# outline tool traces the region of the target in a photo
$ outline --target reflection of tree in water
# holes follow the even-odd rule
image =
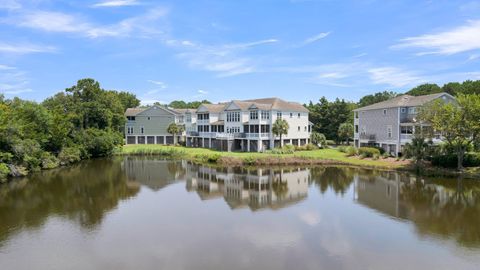
[[[281,176],[272,180],[272,189],[274,192],[275,196],[279,199],[284,199],[288,193],[288,182],[282,180]]]
[[[174,179],[178,179],[184,177],[186,173],[186,169],[183,165],[181,161],[172,161],[167,164],[167,168],[170,174],[172,174]]]
[[[321,193],[323,194],[330,188],[337,194],[345,194],[345,193],[353,182],[355,171],[356,170],[352,168],[332,167],[315,167],[311,169],[311,176],[312,180],[318,187]]]
[[[42,172],[31,176],[29,180],[15,180],[11,184],[0,187],[0,244],[14,232],[26,228],[36,228],[43,224],[49,217],[56,216],[68,218],[88,229],[92,229],[101,222],[106,212],[111,210],[117,206],[119,201],[136,195],[139,189],[138,187],[131,187],[127,185],[126,179],[120,167],[120,163],[113,160],[94,160],[94,161],[82,163],[76,166],[55,170]]]
[[[480,186],[473,181],[458,180],[458,181],[449,180],[444,182],[429,182],[417,181],[413,184],[406,185],[402,186],[401,199],[406,205],[409,211],[409,217],[415,224],[420,234],[431,235],[431,234],[445,238],[453,238],[460,244],[471,247],[480,246]]]

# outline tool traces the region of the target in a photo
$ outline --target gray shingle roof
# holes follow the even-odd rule
[[[309,112],[307,108],[305,108],[302,104],[295,102],[288,102],[278,98],[264,98],[260,99],[242,100],[237,100],[231,101],[243,110],[247,110],[251,107],[254,106],[262,110],[279,110],[301,112]],[[219,104],[201,104],[208,109],[209,112],[219,112],[225,109],[228,104],[223,103]]]
[[[408,107],[421,106],[429,102],[446,95],[451,96],[447,93],[437,93],[433,94],[420,96],[403,95],[381,102],[377,103],[367,106],[356,109],[353,111],[360,111],[391,108],[404,107]]]

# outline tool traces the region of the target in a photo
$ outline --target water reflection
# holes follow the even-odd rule
[[[447,239],[452,238],[462,245],[470,247],[478,247],[480,243],[480,183],[473,181],[448,179],[442,180],[425,179],[392,172],[379,172],[375,175],[367,176],[360,174],[355,175],[355,197],[356,201],[389,216],[400,219],[408,220],[414,223],[417,233],[423,236],[433,236]]]
[[[461,247],[467,247],[476,250],[480,247],[480,183],[474,181],[423,179],[402,173],[335,167],[289,168],[218,168],[194,165],[186,161],[170,161],[153,158],[124,157],[107,160],[95,160],[72,167],[35,174],[28,179],[19,180],[0,187],[0,250],[19,234],[48,226],[50,218],[59,218],[77,226],[84,232],[115,230],[111,223],[105,224],[109,213],[123,213],[125,219],[134,224],[127,230],[121,229],[114,239],[126,234],[133,228],[145,226],[157,218],[159,227],[168,219],[169,230],[154,235],[158,237],[174,238],[175,232],[186,233],[190,230],[187,224],[196,218],[197,225],[204,229],[213,228],[212,221],[220,227],[232,226],[229,221],[236,220],[234,232],[241,235],[250,235],[253,240],[260,234],[269,239],[282,239],[274,230],[280,230],[283,237],[287,237],[286,230],[296,237],[286,238],[284,247],[295,241],[306,241],[310,246],[304,250],[318,250],[317,242],[308,239],[321,236],[326,239],[320,229],[305,229],[305,224],[312,227],[329,225],[342,232],[334,237],[339,241],[360,243],[360,234],[355,234],[358,224],[346,222],[347,218],[364,219],[366,223],[387,233],[400,224],[414,228],[414,238],[419,239],[427,238],[442,239]],[[213,239],[220,233],[227,244],[233,234],[208,231],[206,238]],[[210,211],[217,205],[222,205],[229,213],[225,213],[209,216]],[[153,212],[159,208],[158,216],[145,218],[136,214]],[[134,208],[132,212],[119,208],[120,202],[126,200],[125,205]],[[206,200],[214,202],[207,210],[199,206]],[[282,224],[282,229],[271,224]],[[243,208],[247,211],[229,211]],[[246,246],[237,246],[241,250],[245,250]],[[294,223],[299,216],[301,223]],[[152,246],[163,243],[155,241]],[[249,215],[254,212],[256,219]]]
[[[233,209],[248,207],[252,210],[257,210],[266,208],[271,209],[277,209],[291,205],[303,200],[307,197],[310,175],[310,169],[289,169],[279,168],[275,169],[263,168],[254,169],[230,168],[212,168],[201,166],[190,165],[187,171],[187,191],[196,191],[202,200],[223,197],[227,204]]]
[[[101,222],[107,212],[115,208],[120,201],[135,196],[139,190],[139,186],[131,186],[127,184],[126,177],[121,168],[121,163],[117,160],[97,160],[80,164],[76,166],[56,170],[46,171],[33,175],[28,179],[16,180],[7,185],[0,186],[0,245],[12,234],[19,231],[40,226],[50,217],[63,217],[73,221],[85,229],[94,230]]]

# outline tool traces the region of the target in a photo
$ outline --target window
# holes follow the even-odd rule
[[[127,116],[127,120],[131,121],[135,121],[135,116]]]
[[[298,131],[300,131],[300,126],[298,126]]]
[[[401,126],[401,134],[413,134],[413,126]]]
[[[209,118],[209,113],[201,113],[197,115],[197,118],[200,120],[208,120]]]
[[[290,118],[293,118],[293,113],[290,113]]]
[[[227,112],[227,122],[240,122],[240,112],[236,111],[238,112]],[[258,113],[257,115],[257,120],[258,118]]]
[[[151,118],[149,117],[147,117],[147,120],[151,120]]]
[[[263,111],[262,109],[261,114],[261,119],[264,120],[270,119],[270,115],[269,111]]]
[[[387,115],[387,109],[385,109],[384,108],[383,113],[384,116]]]
[[[307,131],[307,126],[305,126],[304,129],[304,131]]]
[[[298,112],[298,118],[302,117],[301,116],[300,112],[299,114]]]
[[[387,136],[388,138],[392,138],[392,126],[387,126]]]
[[[406,113],[406,108],[401,108],[401,113]]]
[[[144,134],[144,129],[143,125],[140,129],[140,133],[143,134]]]
[[[277,112],[277,117],[278,119],[282,119],[282,112]]]
[[[358,125],[355,125],[355,133],[358,133]]]
[[[250,111],[250,119],[253,120],[257,120],[258,118],[258,111],[256,110],[252,111]]]
[[[192,117],[191,114],[186,114],[186,122],[189,123],[192,121]]]
[[[416,114],[417,112],[417,108],[415,107],[409,107],[408,109],[408,113],[411,114]]]
[[[355,119],[356,117],[358,120],[358,112],[354,112]]]
[[[128,126],[127,129],[127,134],[133,134],[134,132],[134,127],[130,126]]]

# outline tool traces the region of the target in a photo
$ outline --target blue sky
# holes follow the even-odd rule
[[[0,0],[0,91],[8,98],[15,96],[39,101],[76,83],[78,79],[88,77],[98,80],[105,89],[127,90],[136,94],[144,103],[167,102],[177,99],[190,100],[206,99],[217,101],[275,96],[301,102],[318,99],[322,96],[332,99],[337,97],[355,101],[367,94],[385,90],[402,92],[416,85],[427,82],[441,83],[480,78],[480,1],[421,1],[358,0],[352,1],[317,0],[240,0],[202,1],[101,0],[67,1],[43,0]]]

